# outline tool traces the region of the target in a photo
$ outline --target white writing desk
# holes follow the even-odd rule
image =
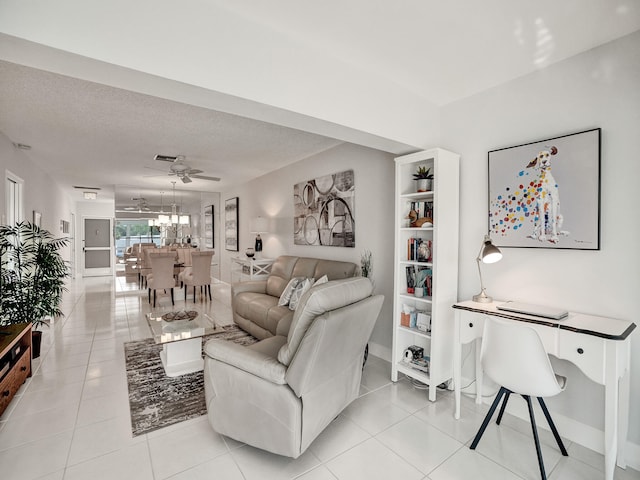
[[[497,310],[496,306],[504,302],[498,301],[484,304],[471,301],[455,303],[454,360],[455,419],[460,419],[461,346],[476,340],[476,380],[477,386],[476,403],[482,403],[482,370],[480,360],[480,345],[486,315],[525,323],[537,331],[548,354],[573,363],[591,380],[605,386],[605,428],[604,435],[605,479],[613,480],[616,458],[619,466],[625,469],[624,448],[628,432],[629,390],[630,334],[637,327],[633,322],[570,312],[568,317],[561,320],[554,320],[528,315]]]

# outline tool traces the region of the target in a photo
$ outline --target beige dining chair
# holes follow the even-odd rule
[[[170,289],[171,301],[174,306],[174,294],[173,289],[175,285],[174,269],[175,255],[173,252],[167,252],[165,253],[150,253],[149,258],[151,266],[151,272],[147,276],[147,282],[149,302],[151,304],[151,290],[153,290],[153,307],[156,306],[157,289]]]
[[[207,290],[210,301],[211,299],[211,260],[214,254],[214,251],[197,251],[191,253],[191,269],[184,271],[182,277],[182,281],[184,288],[184,297],[186,302],[187,296],[187,289],[189,286],[193,286],[193,290],[194,304],[196,300],[196,287],[201,286],[201,293],[203,287]]]

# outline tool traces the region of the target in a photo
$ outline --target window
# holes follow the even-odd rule
[[[127,247],[135,243],[152,242],[160,247],[161,239],[158,227],[150,227],[147,218],[143,220],[116,220],[115,234],[116,244],[116,256],[121,258]]]

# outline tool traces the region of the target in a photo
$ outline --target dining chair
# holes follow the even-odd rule
[[[151,266],[149,258],[149,254],[152,253],[157,252],[157,248],[154,246],[146,246],[141,248],[140,254],[139,256],[140,260],[139,275],[140,289],[146,286],[147,279],[147,275],[151,273]]]
[[[546,480],[546,474],[536,425],[531,397],[536,397],[563,456],[569,456],[542,397],[556,396],[565,389],[566,378],[556,375],[540,338],[535,330],[519,322],[509,322],[485,317],[485,321],[481,351],[481,363],[484,373],[501,387],[470,447],[472,449],[476,448],[498,405],[504,397],[496,422],[499,425],[505,410],[510,394],[515,393],[521,395],[527,403],[541,477]]]
[[[211,300],[211,260],[214,254],[214,251],[196,251],[191,253],[191,261],[192,265],[190,270],[186,270],[182,276],[182,280],[184,287],[184,297],[186,302],[187,296],[187,289],[189,286],[193,286],[193,290],[194,304],[196,300],[196,286],[204,287],[208,292],[209,300]]]
[[[183,278],[185,274],[191,272],[192,264],[192,258],[191,254],[196,250],[190,247],[179,249],[179,260],[182,264],[181,266],[181,270],[178,276],[179,283],[181,288],[183,287]]]
[[[174,305],[174,294],[173,289],[175,285],[174,269],[175,255],[173,252],[167,252],[165,253],[153,253],[149,254],[151,266],[151,272],[147,276],[147,280],[149,303],[151,303],[151,290],[153,290],[153,308],[156,304],[156,296],[157,289],[170,289],[170,292],[172,305]]]

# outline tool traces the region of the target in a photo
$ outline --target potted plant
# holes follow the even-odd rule
[[[45,318],[63,315],[59,304],[65,289],[65,279],[69,277],[69,266],[60,253],[60,249],[68,244],[69,238],[54,238],[52,234],[29,222],[20,222],[14,226],[2,225],[0,231],[0,325],[6,325],[29,322],[33,323],[33,358],[39,356],[39,341],[41,334],[38,328],[46,325]]]
[[[424,192],[432,190],[432,186],[434,175],[430,172],[431,168],[427,168],[426,166],[419,166],[416,173],[412,174],[417,183],[417,192]]]

